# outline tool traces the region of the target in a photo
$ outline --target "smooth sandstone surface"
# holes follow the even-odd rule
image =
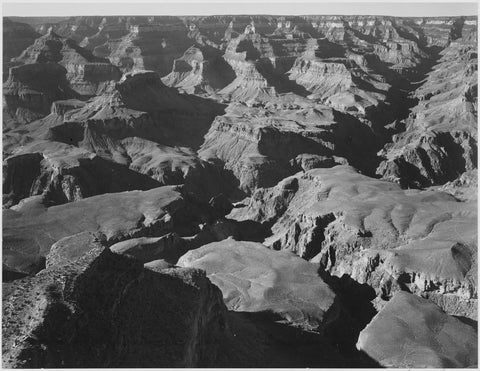
[[[373,319],[360,334],[357,347],[379,362],[383,367],[408,368],[456,368],[477,367],[477,333],[473,328],[446,314],[437,306],[429,301],[405,292],[398,292],[388,303]]]
[[[335,295],[317,274],[317,265],[306,262],[289,252],[275,252],[258,243],[239,241],[228,239],[223,241],[209,244],[189,252],[180,258],[177,264],[180,266],[204,269],[209,279],[221,289],[226,304],[229,309],[236,311],[258,312],[269,311],[281,316],[289,322],[315,327],[325,325],[335,316],[330,312],[335,312]]]

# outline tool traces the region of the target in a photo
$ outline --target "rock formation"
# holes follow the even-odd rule
[[[138,261],[97,248],[64,266],[45,270],[34,277],[16,281],[10,289],[10,294],[3,297],[3,365],[10,368],[71,367],[207,367],[214,364],[225,330],[225,309],[218,288],[211,284],[201,270],[176,268],[161,270],[145,268]]]
[[[319,263],[326,272],[337,277],[347,275],[361,284],[366,283],[375,289],[380,306],[398,290],[406,290],[429,298],[443,308],[447,313],[475,318],[477,311],[477,251],[475,218],[476,214],[476,202],[460,202],[450,194],[436,191],[413,191],[403,190],[395,184],[370,178],[356,173],[351,167],[337,166],[330,169],[316,169],[285,179],[273,188],[259,190],[253,194],[248,207],[234,209],[230,216],[239,220],[254,220],[272,225],[272,235],[263,242],[274,249],[284,249],[292,251],[304,258]]]
[[[240,189],[249,194],[259,187],[269,187],[286,177],[299,171],[317,167],[331,167],[337,164],[354,163],[360,162],[365,167],[372,157],[371,149],[377,147],[375,134],[370,127],[349,116],[340,116],[329,107],[312,103],[300,97],[291,96],[288,102],[286,97],[278,100],[271,100],[265,107],[249,108],[239,104],[230,104],[224,116],[217,116],[211,127],[199,152],[200,157],[210,162],[222,161],[239,181]],[[362,137],[362,141],[354,139]]]
[[[8,76],[8,69],[12,66],[11,59],[20,55],[26,47],[32,44],[40,35],[29,25],[25,23],[17,22],[11,20],[7,18],[3,18],[3,81],[5,81]]]
[[[232,70],[223,59],[220,52],[213,48],[205,47],[191,47],[185,51],[183,56],[174,61],[171,73],[161,79],[167,86],[171,86],[176,88],[183,92],[191,94],[203,95],[208,96],[225,87],[233,80],[234,74]]]
[[[335,295],[316,273],[317,269],[316,265],[307,262],[288,252],[278,253],[271,251],[259,243],[239,241],[229,239],[219,242],[205,245],[182,256],[178,262],[178,266],[204,269],[212,282],[219,287],[222,292],[227,307],[231,310],[243,312],[271,312],[280,316],[290,322],[310,328],[327,327],[338,315],[339,309],[335,299]]]
[[[410,368],[457,368],[476,367],[477,363],[477,333],[473,328],[457,319],[446,314],[434,304],[426,300],[404,292],[398,292],[360,334],[357,346],[379,362],[383,367]]]
[[[80,47],[76,42],[70,39],[61,37],[49,29],[47,34],[39,38],[18,57],[12,61],[25,64],[34,63],[43,63],[52,62],[57,63],[65,68],[67,72],[66,77],[73,91],[80,95],[89,97],[94,96],[100,93],[110,81],[117,81],[121,76],[121,72],[106,59],[96,57],[89,51]]]
[[[377,169],[378,174],[389,180],[398,182],[404,186],[427,186],[453,180],[466,171],[476,168],[477,154],[477,62],[476,42],[476,31],[472,34],[467,34],[461,39],[454,41],[440,53],[441,58],[425,81],[414,93],[419,102],[412,110],[406,122],[406,131],[393,137],[393,143],[388,143],[380,154],[386,158]]]
[[[128,72],[142,70],[154,70],[162,76],[166,75],[171,68],[173,61],[177,58],[181,57],[182,53],[190,46],[189,40],[187,37],[187,29],[181,21],[173,17],[171,23],[167,21],[166,24],[134,23],[130,24],[128,34],[119,39],[108,38],[104,44],[96,47],[93,51],[96,55],[109,58],[112,63],[120,68],[124,72]]]
[[[114,243],[125,239],[143,236],[162,235],[176,230],[182,233],[193,234],[198,230],[198,224],[208,221],[208,209],[206,214],[185,198],[176,187],[161,187],[146,191],[134,191],[90,197],[73,203],[49,207],[43,204],[40,196],[25,199],[13,208],[3,211],[3,263],[13,270],[24,272],[37,272],[53,244],[63,238],[83,232],[98,232],[104,235],[107,242]],[[179,219],[175,223],[175,214]]]
[[[73,97],[73,93],[69,91],[66,76],[67,72],[65,68],[56,63],[48,62],[46,63],[34,63],[17,66],[10,69],[9,76],[3,87],[4,101],[5,103],[4,110],[12,116],[18,123],[27,123],[41,118],[49,113],[52,102],[54,101]]]
[[[50,115],[29,125],[27,131],[15,128],[8,133],[13,142],[7,144],[6,148],[16,148],[4,162],[5,175],[4,182],[6,201],[11,205],[26,197],[46,193],[50,200],[58,203],[67,202],[97,194],[135,189],[145,190],[159,185],[187,183],[191,189],[207,199],[221,192],[222,185],[229,183],[220,179],[221,171],[205,161],[201,161],[191,149],[177,146],[187,145],[191,146],[200,141],[205,127],[219,108],[215,103],[205,106],[200,98],[182,96],[172,89],[165,87],[155,73],[128,74],[118,83],[108,88],[106,92],[85,104],[77,101],[57,101],[52,106]],[[17,178],[18,171],[26,165],[33,171]],[[29,144],[19,151],[16,147],[19,143],[13,138],[20,138],[23,144]],[[107,176],[107,181],[101,178]]]
[[[5,367],[289,367],[477,367],[476,335],[478,295],[477,208],[477,17],[408,17],[357,15],[278,15],[24,17],[4,18],[3,145],[3,363]]]

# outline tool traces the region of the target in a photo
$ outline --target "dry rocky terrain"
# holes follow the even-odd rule
[[[99,17],[3,18],[3,207],[2,230],[3,273],[2,364],[6,368],[103,367],[477,367],[478,265],[477,240],[477,17],[271,16]]]

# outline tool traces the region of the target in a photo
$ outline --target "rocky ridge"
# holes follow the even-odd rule
[[[211,284],[201,270],[179,268],[162,270],[144,268],[138,261],[100,249],[94,249],[82,257],[59,268],[53,267],[43,271],[35,277],[18,281],[10,289],[10,294],[3,299],[3,365],[11,368],[62,367],[117,367],[152,366],[205,367],[214,364],[221,340],[225,335],[225,311],[218,288]],[[169,316],[154,316],[159,312],[168,312]],[[163,331],[149,331],[153,327]]]
[[[442,307],[447,313],[476,318],[477,286],[476,269],[477,265],[475,214],[476,206],[474,202],[461,202],[449,194],[436,191],[406,191],[391,183],[372,179],[356,173],[351,167],[337,166],[331,169],[315,169],[285,179],[273,188],[258,190],[252,197],[248,206],[232,210],[231,217],[240,220],[253,220],[271,225],[272,234],[263,243],[274,249],[289,250],[310,261],[320,263],[322,270],[336,277],[347,275],[359,283],[370,285],[376,292],[379,307],[398,290],[404,290],[428,297]]]

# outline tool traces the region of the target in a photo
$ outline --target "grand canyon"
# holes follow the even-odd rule
[[[477,367],[477,79],[477,16],[411,17],[352,15],[277,15],[3,17],[3,168],[2,271],[3,275],[2,360],[5,368],[168,367],[415,367]]]

